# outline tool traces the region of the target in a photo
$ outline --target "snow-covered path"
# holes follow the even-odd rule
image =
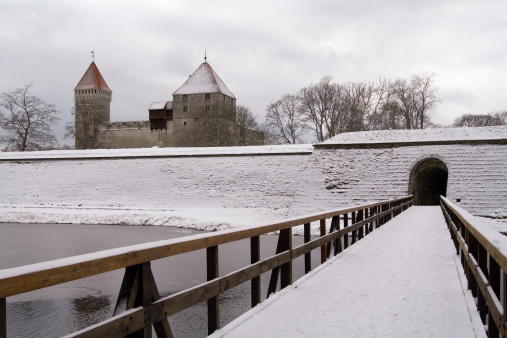
[[[282,291],[272,296],[266,301],[215,333],[212,337],[416,337],[486,337],[470,292],[466,290],[465,279],[439,207],[412,207],[353,246]]]

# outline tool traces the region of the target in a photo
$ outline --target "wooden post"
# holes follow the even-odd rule
[[[147,307],[152,303],[151,282],[149,276],[151,262],[147,262],[140,265],[140,284],[138,294],[140,304],[143,308]],[[143,330],[138,331],[139,334],[138,337],[148,338],[152,338],[152,329],[151,325],[147,325]]]
[[[327,257],[329,258],[331,255],[331,249],[334,244],[334,254],[335,256],[338,252],[338,246],[337,248],[338,243],[338,240],[335,240],[331,242],[328,242],[327,247]],[[332,219],[330,227],[329,233],[331,233],[339,229],[339,216],[333,216]]]
[[[500,300],[500,302],[503,306],[504,311],[502,317],[501,316],[503,324],[504,323],[507,321],[507,314],[505,310],[506,308],[507,310],[507,272],[504,271],[502,272],[503,276],[503,282],[501,287],[503,288],[503,300]]]
[[[478,244],[478,263],[480,268],[485,276],[488,276],[487,261],[487,252],[485,248],[479,243]],[[479,288],[478,293],[478,309],[482,320],[484,324],[488,324],[486,322],[486,316],[488,312],[487,305],[485,298],[485,296]]]
[[[356,219],[356,222],[359,222],[364,220],[363,215],[363,209],[359,210],[358,211]],[[358,230],[358,240],[361,240],[364,236],[364,226],[361,226]]]
[[[6,302],[6,298],[0,298],[0,338],[6,338],[7,336],[7,321]]]
[[[351,245],[355,243],[356,241],[357,230],[353,230],[352,233],[352,238]],[[351,212],[351,218],[352,224],[353,226],[356,222],[356,214],[353,210],[353,212]]]
[[[260,276],[258,276],[251,279],[251,304],[252,308],[261,302],[261,285]],[[255,236],[250,238],[251,250],[251,264],[257,263],[260,259],[260,236]]]
[[[281,289],[292,284],[292,257],[288,262],[281,265],[280,270],[281,278],[280,276],[281,285]],[[282,252],[287,251],[292,251],[292,228],[288,228],[280,230],[280,238],[282,246]]]
[[[215,296],[207,300],[208,314],[208,335],[210,335],[220,328],[219,309],[219,297]],[[219,265],[218,250],[218,246],[215,246],[206,248],[207,258],[207,281],[211,281],[219,276]]]
[[[305,274],[309,273],[311,270],[311,252],[307,252],[306,254],[305,252]],[[304,223],[304,243],[306,243],[310,242],[310,233],[311,229],[310,227],[310,223],[306,223],[305,225]]]
[[[337,254],[342,251],[341,244],[341,238],[339,237],[335,240],[334,241],[334,255],[338,255]],[[339,216],[333,216],[332,221],[334,224],[335,231],[339,231],[340,229],[340,221]]]
[[[500,291],[501,283],[501,279],[500,268],[498,264],[494,259],[494,258],[490,256],[489,261],[489,281],[492,288],[495,294],[501,303]],[[490,315],[488,319],[488,337],[499,337],[499,333],[498,328],[491,315]]]
[[[325,219],[321,219],[320,222],[320,236],[322,237],[326,235],[326,221]],[[326,261],[327,257],[326,248],[326,244],[325,244],[321,246],[321,264],[322,264]]]
[[[478,261],[478,243],[474,236],[469,232],[468,237],[468,249],[470,254]],[[473,273],[469,272],[468,277],[468,288],[471,290],[473,297],[478,297],[477,287],[477,283],[473,274]]]
[[[346,249],[348,246],[349,245],[348,241],[348,237],[349,237],[348,233],[345,233],[343,237],[344,237],[344,248]],[[346,213],[342,216],[344,216],[344,226],[343,224],[344,229],[348,227],[348,213]]]
[[[365,210],[369,213],[366,216],[366,218],[372,217],[373,215],[373,207],[370,208]],[[368,229],[367,233],[369,233],[373,231],[373,222],[372,220],[369,224],[368,222]]]

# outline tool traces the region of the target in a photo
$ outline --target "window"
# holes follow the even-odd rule
[[[206,105],[205,108],[206,111],[210,111],[210,105]]]
[[[187,95],[183,95],[182,100],[184,101],[188,101],[188,96]]]
[[[183,106],[183,112],[187,112],[188,107],[187,106]]]
[[[206,94],[205,95],[205,100],[210,100],[210,94],[208,93]]]
[[[184,125],[188,124],[186,123],[188,122],[184,121]]]

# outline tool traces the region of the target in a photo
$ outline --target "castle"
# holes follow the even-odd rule
[[[232,145],[220,139],[225,134],[231,133],[236,119],[236,98],[213,69],[205,57],[204,61],[183,85],[174,92],[172,101],[154,102],[149,105],[149,120],[144,121],[110,122],[110,104],[112,100],[112,92],[93,60],[74,90],[75,104],[75,149],[114,148],[179,147],[190,147]]]

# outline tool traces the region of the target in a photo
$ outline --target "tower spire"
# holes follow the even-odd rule
[[[207,61],[206,48],[205,51],[205,57],[204,58],[206,64]]]
[[[91,52],[92,58],[92,62],[94,62],[94,47],[93,47]]]

